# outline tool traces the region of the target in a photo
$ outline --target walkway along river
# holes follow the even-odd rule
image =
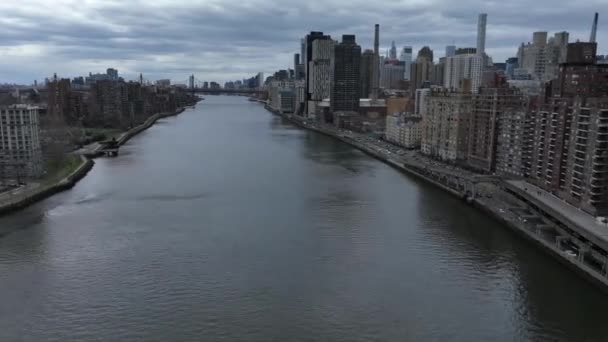
[[[503,341],[537,340],[602,341],[608,338],[603,319],[608,313],[608,297],[492,219],[433,186],[404,175],[340,141],[296,127],[242,97],[208,96],[204,102],[176,117],[164,119],[123,146],[119,158],[98,159],[89,174],[73,188],[0,220],[0,341],[104,341],[127,340],[158,341],[298,341],[311,340],[340,341],[398,340]]]

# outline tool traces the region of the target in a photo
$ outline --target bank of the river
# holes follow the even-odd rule
[[[519,219],[503,208],[509,208],[509,203],[500,203],[501,208],[497,207],[496,200],[488,200],[480,198],[467,199],[467,192],[457,190],[426,175],[423,169],[390,158],[378,150],[347,136],[343,136],[331,130],[325,129],[298,119],[291,115],[285,115],[265,105],[267,110],[288,120],[299,127],[311,130],[332,137],[350,145],[371,156],[395,168],[400,171],[425,181],[445,191],[450,194],[467,200],[471,205],[488,214],[502,223],[512,231],[529,241],[553,257],[561,263],[608,294],[608,279],[605,274],[597,271],[567,253],[556,244],[551,243],[544,239],[537,228],[526,225],[526,221]],[[509,196],[505,192],[502,196]]]
[[[0,198],[0,216],[8,214],[26,207],[62,191],[70,189],[90,171],[94,165],[93,159],[101,155],[101,145],[97,144],[97,146],[92,152],[81,154],[76,157],[80,159],[80,163],[75,170],[65,177],[58,180],[47,182],[43,181],[40,185],[30,189],[26,188],[17,194],[7,196],[4,199]],[[160,119],[177,115],[183,112],[186,107],[181,107],[173,112],[160,113],[153,115],[143,123],[121,134],[117,140],[119,147],[123,145],[133,137],[151,127]]]
[[[71,188],[91,170],[94,164],[93,160],[90,159],[83,156],[79,156],[80,162],[79,166],[67,176],[61,179],[47,183],[44,182],[32,189],[27,189],[20,193],[12,195],[5,199],[0,204],[0,216],[22,209],[30,205],[62,191],[66,190]]]

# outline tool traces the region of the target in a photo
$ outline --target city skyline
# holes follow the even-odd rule
[[[169,78],[176,82],[186,80],[191,73],[198,78],[222,83],[261,71],[268,75],[279,66],[291,66],[294,51],[299,51],[297,43],[304,33],[312,30],[323,31],[337,41],[343,34],[355,34],[362,49],[372,48],[374,23],[381,23],[380,51],[386,51],[394,40],[399,51],[404,45],[413,46],[414,54],[424,45],[430,46],[438,57],[444,56],[445,46],[472,47],[476,45],[477,13],[487,13],[486,50],[496,63],[516,55],[518,46],[523,42],[528,42],[533,31],[570,32],[570,41],[588,41],[594,12],[600,9],[602,1],[589,1],[584,4],[546,2],[536,2],[532,8],[526,2],[518,1],[507,4],[487,4],[481,1],[467,1],[456,4],[441,0],[425,2],[407,1],[379,5],[358,1],[343,2],[336,0],[303,4],[295,2],[268,3],[254,0],[231,3],[215,1],[201,1],[191,4],[160,1],[125,5],[91,0],[85,4],[64,0],[50,4],[39,1],[0,4],[0,9],[10,16],[0,21],[0,56],[4,62],[0,66],[0,82],[30,84],[56,73],[61,77],[73,77],[103,70],[109,67],[117,68],[126,79],[135,79],[142,73],[151,79]],[[600,14],[598,33],[598,54],[606,54],[602,39],[608,32]],[[332,13],[331,17],[324,17],[323,13]]]

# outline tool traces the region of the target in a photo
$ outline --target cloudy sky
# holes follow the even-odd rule
[[[458,46],[475,46],[477,13],[488,12],[487,51],[497,62],[515,54],[518,44],[531,39],[532,31],[569,31],[571,40],[588,40],[593,13],[608,7],[608,0],[499,0],[253,0],[17,0],[0,2],[0,83],[13,82],[30,84],[35,79],[42,79],[56,72],[59,76],[66,77],[104,71],[107,67],[115,67],[127,79],[135,78],[141,71],[146,79],[170,78],[175,81],[186,80],[188,75],[194,73],[197,79],[223,81],[242,78],[262,71],[266,73],[292,66],[294,53],[299,52],[299,39],[311,30],[324,31],[336,39],[346,33],[354,33],[363,49],[372,47],[374,23],[381,24],[381,48],[386,49],[394,39],[398,46],[412,45],[416,51],[424,45],[430,45],[438,58],[444,55],[445,45],[454,43]],[[601,14],[598,33],[599,53],[608,54],[608,23]]]

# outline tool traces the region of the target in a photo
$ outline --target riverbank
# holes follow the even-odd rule
[[[606,293],[608,293],[608,279],[605,272],[593,268],[584,262],[584,258],[570,254],[571,251],[560,246],[559,240],[564,236],[570,238],[570,235],[546,225],[539,217],[540,223],[534,224],[523,218],[518,212],[529,210],[526,204],[513,205],[514,201],[508,193],[499,188],[491,197],[476,197],[475,183],[470,187],[464,186],[450,182],[449,175],[445,177],[433,173],[411,161],[407,162],[397,160],[388,156],[372,144],[363,143],[346,134],[341,134],[334,130],[323,128],[292,116],[280,113],[265,105],[267,110],[286,119],[297,126],[323,134],[348,144],[402,172],[427,182],[443,190],[452,195],[465,199],[474,207],[480,210],[502,223],[512,231],[527,240],[588,281]],[[469,197],[472,192],[473,196]]]
[[[27,188],[20,190],[13,191],[7,195],[6,199],[0,199],[0,216],[15,212],[60,192],[70,189],[90,171],[94,165],[93,159],[101,155],[101,145],[97,144],[91,152],[75,153],[80,160],[80,164],[75,170],[65,177],[58,180],[47,183],[41,183],[30,189]],[[155,124],[160,119],[178,115],[182,113],[188,107],[197,105],[193,104],[183,107],[178,108],[175,112],[160,113],[153,115],[143,123],[121,134],[117,140],[119,145],[122,146],[132,138]]]
[[[85,177],[88,172],[94,167],[94,161],[83,156],[79,156],[81,161],[79,166],[67,176],[57,181],[46,184],[42,184],[32,189],[26,190],[17,194],[12,195],[7,199],[0,203],[0,216],[17,211],[60,192],[70,189],[80,180]]]

